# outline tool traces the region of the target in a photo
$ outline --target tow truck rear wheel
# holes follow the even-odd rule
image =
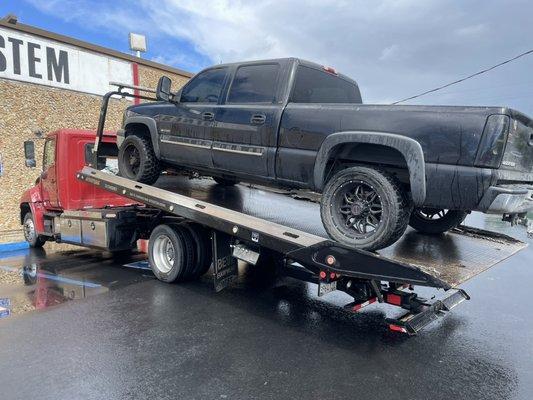
[[[154,274],[159,280],[170,283],[184,280],[188,265],[192,257],[190,253],[190,249],[186,243],[183,235],[180,230],[174,225],[169,225],[163,224],[156,227],[152,232],[149,241],[148,253],[150,266]]]
[[[35,248],[39,248],[43,246],[46,241],[44,237],[38,234],[35,227],[35,223],[31,212],[27,212],[24,217],[23,224],[23,230],[25,239],[29,244],[30,247]]]
[[[464,220],[469,212],[458,210],[435,209],[431,208],[420,208],[413,211],[410,218],[409,225],[416,230],[422,233],[431,234],[441,234],[460,225]]]
[[[119,149],[118,159],[119,173],[123,177],[147,184],[152,184],[156,182],[160,175],[161,171],[161,165],[155,154],[152,144],[147,138],[133,134],[126,137]]]
[[[183,273],[178,280],[183,281],[190,280],[193,276],[194,270],[198,259],[198,255],[195,242],[193,237],[190,231],[185,227],[181,224],[177,223],[178,224],[170,224],[171,228],[175,230],[181,237],[184,247],[184,268]]]
[[[201,277],[208,271],[211,265],[211,243],[209,239],[209,233],[205,228],[198,224],[190,222],[184,222],[179,224],[189,231],[193,239],[195,248],[195,266],[194,266],[191,278],[194,279]]]

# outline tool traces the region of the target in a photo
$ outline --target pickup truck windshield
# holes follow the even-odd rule
[[[300,65],[298,65],[294,88],[291,97],[291,102],[300,103],[362,103],[361,97],[358,87],[353,83],[338,76],[316,69]]]

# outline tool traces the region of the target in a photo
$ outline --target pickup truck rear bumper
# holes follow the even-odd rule
[[[513,185],[508,185],[490,186],[481,200],[478,209],[481,211],[492,214],[514,214],[527,212],[533,210],[533,186],[529,185],[511,184]]]

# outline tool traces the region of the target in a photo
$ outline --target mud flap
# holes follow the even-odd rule
[[[237,259],[232,256],[232,247],[231,249],[232,240],[232,236],[220,232],[212,231],[212,250],[214,271],[213,276],[214,291],[219,292],[228,286],[236,280],[238,275]]]

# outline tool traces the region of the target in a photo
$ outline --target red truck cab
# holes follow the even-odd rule
[[[34,186],[23,193],[20,202],[20,216],[26,239],[33,247],[41,246],[46,240],[58,239],[60,232],[57,217],[67,211],[72,212],[93,209],[104,209],[110,207],[120,207],[134,204],[131,200],[76,179],[76,173],[92,161],[95,138],[95,132],[86,130],[61,129],[47,135],[45,140],[42,171]],[[102,157],[98,169],[107,169],[111,171],[117,168],[117,151],[115,134],[105,133],[100,145]]]

